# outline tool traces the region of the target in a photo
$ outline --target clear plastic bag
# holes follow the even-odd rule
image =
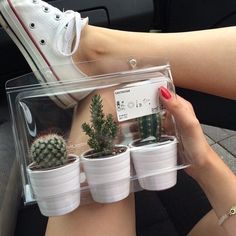
[[[127,197],[130,193],[145,189],[157,191],[173,187],[177,180],[177,171],[187,167],[190,163],[184,163],[177,159],[177,148],[178,140],[174,120],[162,106],[159,100],[159,89],[162,85],[175,92],[169,65],[164,65],[124,71],[85,78],[70,78],[66,81],[39,83],[35,79],[40,72],[35,72],[7,82],[6,88],[11,112],[18,160],[20,164],[26,204],[37,201],[42,214],[48,216],[62,215],[72,211],[79,206],[93,202],[108,203],[119,201]],[[51,69],[47,69],[43,74],[50,74]],[[61,162],[55,166],[58,156]]]

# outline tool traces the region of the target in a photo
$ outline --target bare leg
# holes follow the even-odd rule
[[[129,198],[114,204],[98,204],[86,205],[79,208],[73,212],[64,216],[58,217],[51,217],[49,220],[47,229],[46,236],[66,236],[64,235],[73,236],[121,236],[135,236],[135,231],[134,202],[133,195],[130,195]]]
[[[135,228],[130,226],[134,225],[134,219],[132,214],[130,214],[134,208],[133,204],[133,194],[130,197],[123,201],[113,204],[108,204],[104,205],[100,204],[94,204],[81,207],[77,210],[65,216],[59,217],[50,218],[49,221],[46,235],[67,235],[71,236],[75,235],[88,236],[97,235],[108,236],[113,235],[111,236],[121,235],[128,236],[135,235]]]
[[[236,99],[236,81],[235,77],[236,71],[235,63],[236,59],[236,46],[235,42],[236,34],[236,27],[230,27],[218,29],[191,32],[162,34],[158,33],[143,33],[127,32],[102,28],[91,26],[87,26],[82,33],[81,42],[78,52],[74,57],[74,61],[91,60],[104,58],[129,57],[136,57],[141,64],[157,64],[161,61],[169,61],[172,67],[172,71],[175,83],[179,87],[191,89],[229,98]],[[101,71],[106,70],[102,65]]]
[[[73,212],[64,216],[49,218],[46,235],[49,236],[66,236],[64,235],[73,236],[112,236],[136,236],[135,225],[135,214],[134,195],[131,193],[129,197],[116,203],[108,204],[101,204],[95,203],[87,205],[81,206]],[[74,121],[72,125],[69,141],[70,145],[77,144],[84,144],[74,150],[74,153],[80,154],[88,148],[86,144],[87,138],[83,131],[82,133],[81,125],[84,121],[88,121],[90,117],[89,107],[91,99],[95,92],[84,99],[78,106],[75,112]],[[115,113],[114,107],[112,99],[113,89],[107,89],[99,92],[103,100],[104,110],[105,113]]]

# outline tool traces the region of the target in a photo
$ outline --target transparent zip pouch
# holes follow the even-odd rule
[[[72,78],[68,76],[68,80],[58,81],[52,81],[53,75],[51,68],[36,72],[8,81],[6,87],[12,120],[16,151],[21,171],[25,204],[37,202],[42,214],[46,216],[55,216],[67,214],[82,205],[93,203],[111,203],[119,201],[127,197],[130,193],[145,190],[156,191],[163,190],[173,187],[177,181],[177,171],[185,168],[191,164],[177,158],[178,135],[173,118],[162,105],[159,99],[159,89],[163,86],[175,93],[170,67],[167,63],[160,66],[146,66],[142,68],[133,67],[127,70],[81,78]],[[40,74],[48,75],[46,82],[36,80]],[[94,62],[82,65],[91,67]],[[64,70],[62,65],[59,70]]]

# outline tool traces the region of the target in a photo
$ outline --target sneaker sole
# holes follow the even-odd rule
[[[48,83],[53,82],[59,82],[61,81],[52,68],[52,67],[38,47],[29,31],[27,31],[26,27],[20,19],[9,0],[2,0],[0,14],[0,23],[5,30],[17,46],[25,58],[35,75],[35,76],[41,84],[49,85]],[[54,94],[51,98],[58,106],[64,109],[69,107],[75,104],[79,101],[70,94],[60,94],[59,96]],[[46,71],[40,70],[40,67],[37,65],[41,65],[41,68],[50,68]]]

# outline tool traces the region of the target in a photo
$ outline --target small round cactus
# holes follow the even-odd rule
[[[60,166],[66,163],[67,159],[66,141],[60,136],[56,134],[50,134],[46,135],[43,135],[38,138],[32,143],[30,153],[31,151],[31,156],[33,161],[37,166],[37,167],[42,169],[56,167]]]

